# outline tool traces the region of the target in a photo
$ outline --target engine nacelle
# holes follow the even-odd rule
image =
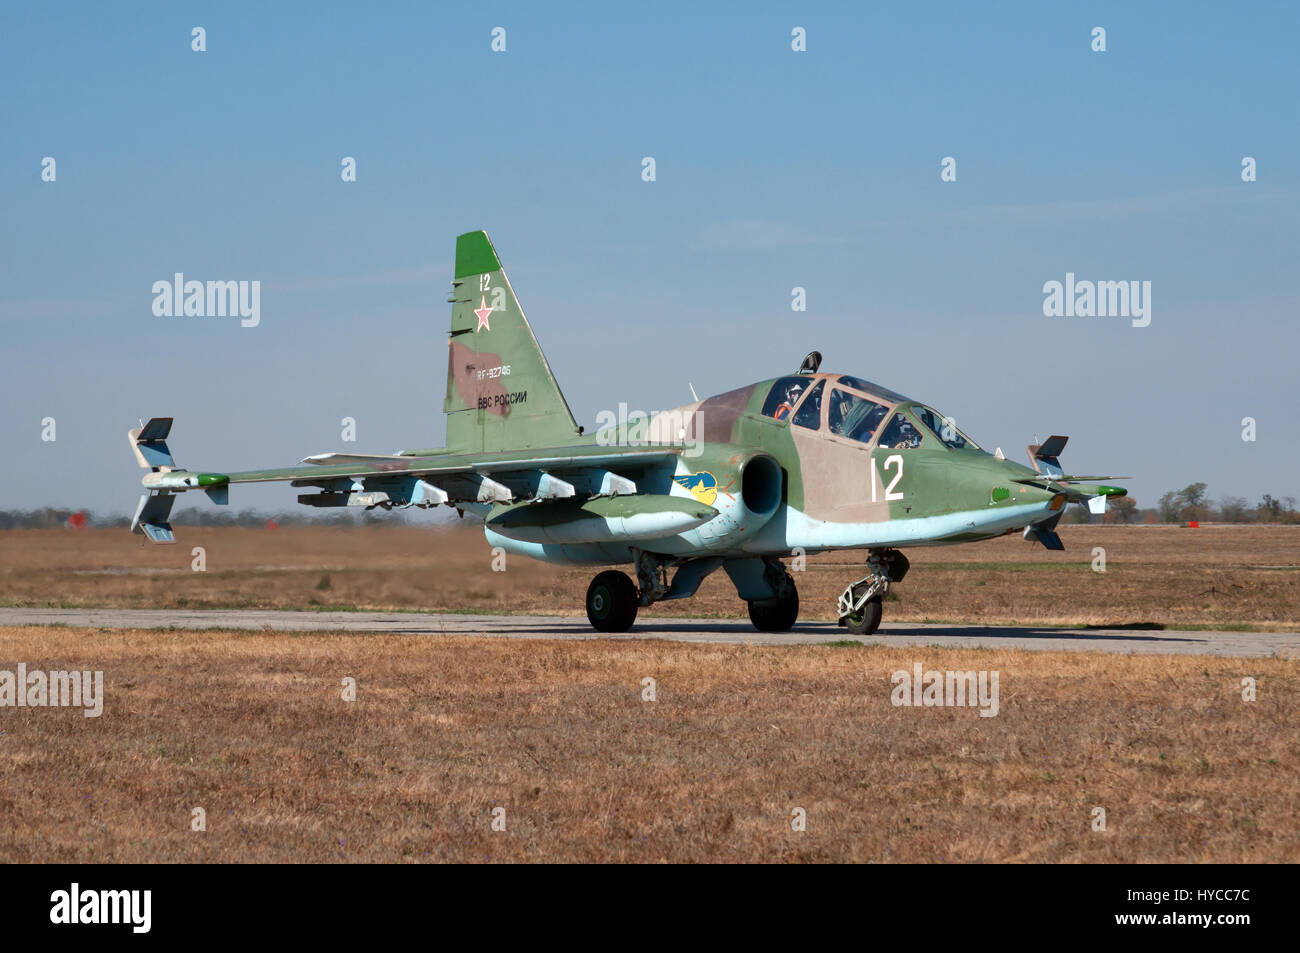
[[[716,500],[712,505],[719,511],[719,515],[703,525],[696,531],[703,545],[713,548],[722,541],[734,545],[756,533],[772,518],[783,501],[785,486],[785,473],[776,459],[764,452],[745,456],[736,467],[737,478],[729,484],[734,489],[718,488]]]

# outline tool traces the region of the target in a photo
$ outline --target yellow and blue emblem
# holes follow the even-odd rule
[[[696,499],[707,505],[712,505],[716,500],[718,490],[716,477],[710,472],[702,471],[697,473],[674,477],[676,483],[692,493]]]

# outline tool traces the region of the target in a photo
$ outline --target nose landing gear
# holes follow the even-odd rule
[[[891,583],[901,581],[909,569],[909,562],[901,552],[891,549],[869,550],[867,561],[869,575],[847,587],[838,600],[839,625],[846,627],[850,633],[857,635],[870,635],[875,633],[881,621],[883,613],[883,599]]]

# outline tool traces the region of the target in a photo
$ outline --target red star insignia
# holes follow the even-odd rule
[[[485,296],[481,296],[481,304],[479,309],[474,309],[474,313],[478,319],[478,324],[476,328],[476,333],[480,330],[484,329],[491,330],[489,319],[490,314],[494,309],[486,304]]]

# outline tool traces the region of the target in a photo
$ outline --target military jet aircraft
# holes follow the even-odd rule
[[[482,517],[488,542],[507,551],[565,565],[632,565],[636,580],[619,570],[601,571],[585,596],[588,619],[599,632],[627,632],[642,605],[692,596],[706,576],[720,568],[730,577],[757,630],[776,633],[794,626],[800,609],[796,584],[781,559],[831,550],[866,550],[866,576],[846,586],[836,608],[840,623],[857,635],[877,631],[885,593],[909,570],[902,548],[982,540],[1017,532],[1052,549],[1064,548],[1055,529],[1067,503],[1086,503],[1094,513],[1125,489],[1083,482],[1124,478],[1065,475],[1058,458],[1067,438],[1058,435],[1029,448],[1030,468],[988,453],[933,407],[854,375],[821,372],[818,352],[809,354],[797,371],[653,415],[632,415],[589,434],[576,423],[485,231],[472,231],[457,238],[445,402],[447,446],[379,455],[334,452],[309,456],[297,467],[239,472],[190,471],[176,466],[167,444],[173,418],[155,418],[129,433],[130,445],[147,475],[131,529],[158,543],[175,541],[169,518],[176,494],[197,488],[224,505],[234,484],[276,481],[306,490],[297,501],[314,507],[451,507]]]

